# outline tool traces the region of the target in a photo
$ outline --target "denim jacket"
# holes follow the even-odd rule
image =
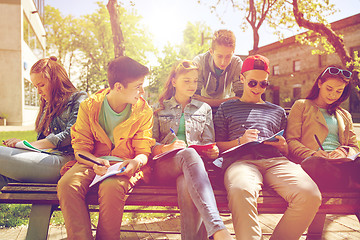
[[[61,151],[64,153],[72,153],[73,151],[71,145],[71,137],[70,130],[72,126],[76,121],[78,113],[79,106],[82,101],[87,98],[87,93],[83,91],[79,91],[81,92],[76,92],[70,97],[68,102],[63,112],[60,114],[54,117],[50,124],[50,129],[51,133],[45,138],[48,140],[54,145],[55,145],[57,150]],[[43,133],[38,133],[37,139],[39,140],[44,138]]]
[[[184,110],[185,126],[185,132],[188,145],[213,143],[215,140],[214,125],[213,127],[212,112],[211,107],[206,103],[193,99],[186,106]],[[172,142],[174,138],[170,130],[170,126],[177,134],[179,127],[180,120],[182,113],[182,107],[173,97],[169,100],[164,100],[164,109],[157,112],[154,115],[153,136],[158,144],[168,144]],[[156,111],[159,107],[159,103],[154,109]]]

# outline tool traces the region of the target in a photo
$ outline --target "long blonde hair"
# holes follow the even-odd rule
[[[160,95],[159,100],[160,108],[155,110],[155,114],[159,111],[164,109],[164,103],[163,105],[164,100],[168,100],[172,98],[175,94],[175,89],[173,85],[172,84],[172,80],[182,74],[186,74],[192,70],[198,70],[199,68],[195,62],[188,60],[182,60],[173,65],[172,70],[171,70],[164,87],[164,92]]]
[[[50,85],[50,98],[48,102],[42,97],[40,97],[39,102],[40,107],[39,112],[35,124],[35,128],[36,132],[41,133],[47,136],[51,132],[49,128],[50,127],[50,123],[55,116],[61,113],[63,109],[66,105],[70,97],[73,93],[78,91],[69,79],[68,75],[64,67],[59,64],[56,57],[52,56],[53,57],[38,60],[31,68],[30,75],[33,73],[41,73],[43,77],[49,81]]]

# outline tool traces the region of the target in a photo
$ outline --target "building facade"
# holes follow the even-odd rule
[[[44,57],[46,42],[46,36],[43,24],[44,0],[0,0],[0,87],[0,95],[1,99],[0,110],[0,115],[6,115],[8,125],[29,125],[33,124],[38,112],[38,98],[36,90],[32,85],[30,81],[30,67],[38,60]]]
[[[270,61],[270,73],[269,80],[271,84],[265,96],[266,100],[287,108],[291,107],[292,103],[297,99],[306,97],[317,77],[327,65],[335,64],[342,65],[340,59],[336,53],[327,55],[313,55],[311,51],[315,48],[306,45],[302,45],[295,41],[295,36],[259,48],[257,53],[268,57]],[[346,47],[353,55],[356,50],[360,53],[360,13],[353,16],[340,20],[331,24],[333,30],[337,33],[343,35],[344,43]],[[360,121],[360,102],[358,97],[354,91],[348,100],[342,105],[352,113],[354,120]]]

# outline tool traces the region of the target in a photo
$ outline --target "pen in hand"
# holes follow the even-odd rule
[[[101,166],[105,166],[105,165],[94,160],[84,155],[80,154],[78,154],[78,156],[86,160]]]
[[[322,151],[324,151],[324,148],[323,148],[321,143],[316,134],[314,134],[315,139],[319,146]]]
[[[170,130],[172,134],[173,134],[177,141],[178,140],[179,140],[176,134],[175,135],[175,131],[170,127]]]

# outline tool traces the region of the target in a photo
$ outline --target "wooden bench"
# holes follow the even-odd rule
[[[0,203],[17,204],[32,204],[32,206],[26,239],[46,239],[48,234],[48,229],[52,212],[59,209],[59,204],[56,192],[56,184],[11,183],[1,189],[0,198]],[[308,239],[321,239],[322,232],[326,214],[347,214],[345,215],[355,214],[360,221],[359,211],[360,213],[360,192],[325,192],[323,195],[323,202],[318,213],[308,231]],[[177,206],[177,197],[176,188],[172,187],[156,186],[139,185],[132,190],[126,202],[126,206]],[[287,207],[287,203],[272,190],[263,190],[260,195],[258,202],[258,209],[259,213],[266,213],[273,214],[284,213]],[[214,190],[220,212],[225,213],[229,213],[227,202],[226,191],[220,188]],[[96,187],[88,193],[86,200],[89,205],[98,205]],[[161,210],[131,210],[139,212],[164,212]],[[165,212],[171,212],[166,209]]]

